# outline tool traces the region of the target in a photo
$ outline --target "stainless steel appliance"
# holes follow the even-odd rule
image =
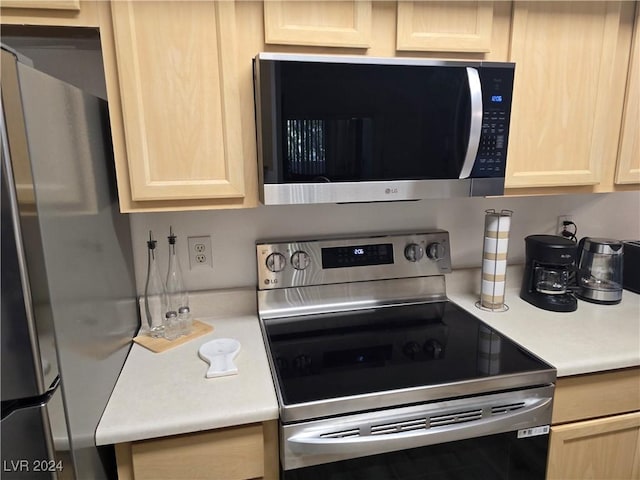
[[[619,304],[622,298],[623,282],[623,243],[617,240],[602,238],[595,238],[585,237],[580,240],[578,248],[580,257],[577,280],[578,288],[576,293],[579,298],[593,303],[606,304]]]
[[[630,241],[632,240],[623,242],[624,253],[623,262],[623,288],[636,293],[640,293],[640,241]]]
[[[301,241],[261,242],[256,245],[258,268],[258,309],[280,407],[281,479],[388,479],[439,478],[544,479],[556,370],[446,298],[445,274],[451,271],[448,232],[434,232]]]
[[[496,195],[503,195],[515,64],[478,61],[447,61],[422,59],[259,53],[254,62],[261,199],[264,204],[332,203],[385,201]]]
[[[128,217],[118,213],[105,103],[16,60],[16,56],[3,48],[2,60],[0,129],[2,133],[1,208],[2,221],[1,268],[1,371],[2,418],[1,425],[2,479],[62,478],[67,479],[103,479],[116,477],[112,449],[95,447],[95,430],[123,364],[138,325]]]
[[[563,237],[551,235],[530,235],[525,238],[525,265],[520,294],[521,298],[535,306],[546,310],[558,312],[571,312],[577,310],[577,301],[573,292],[575,283],[575,273],[577,257],[577,245],[572,241]]]

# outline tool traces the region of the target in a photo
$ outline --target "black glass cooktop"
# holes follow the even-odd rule
[[[265,321],[265,328],[284,406],[307,402],[415,387],[444,384],[498,376],[554,369],[494,330],[472,315],[451,302],[438,302],[362,310],[336,314],[311,315],[292,319],[275,319]]]

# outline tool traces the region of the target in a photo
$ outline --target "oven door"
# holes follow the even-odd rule
[[[282,442],[281,463],[283,480],[310,480],[365,479],[369,480],[450,479],[518,479],[541,480],[545,478],[553,392],[553,385],[523,391],[503,393],[417,405],[288,425],[281,427]]]
[[[545,476],[548,444],[548,434],[523,439],[517,438],[516,432],[504,433],[470,439],[347,460],[281,472],[281,480],[353,480],[357,479],[376,480],[454,480],[482,479],[491,480],[543,480]]]

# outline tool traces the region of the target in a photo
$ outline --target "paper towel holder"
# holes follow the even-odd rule
[[[485,213],[485,221],[483,245],[480,298],[475,304],[479,309],[494,312],[503,312],[509,309],[508,305],[504,302],[506,286],[507,255],[509,235],[513,211],[505,209],[498,212],[494,209],[487,209]]]

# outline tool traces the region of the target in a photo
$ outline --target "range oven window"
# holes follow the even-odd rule
[[[281,478],[285,480],[470,480],[541,480],[545,478],[548,448],[548,434],[529,438],[517,438],[516,432],[509,432],[464,440],[363,457],[280,472]]]

